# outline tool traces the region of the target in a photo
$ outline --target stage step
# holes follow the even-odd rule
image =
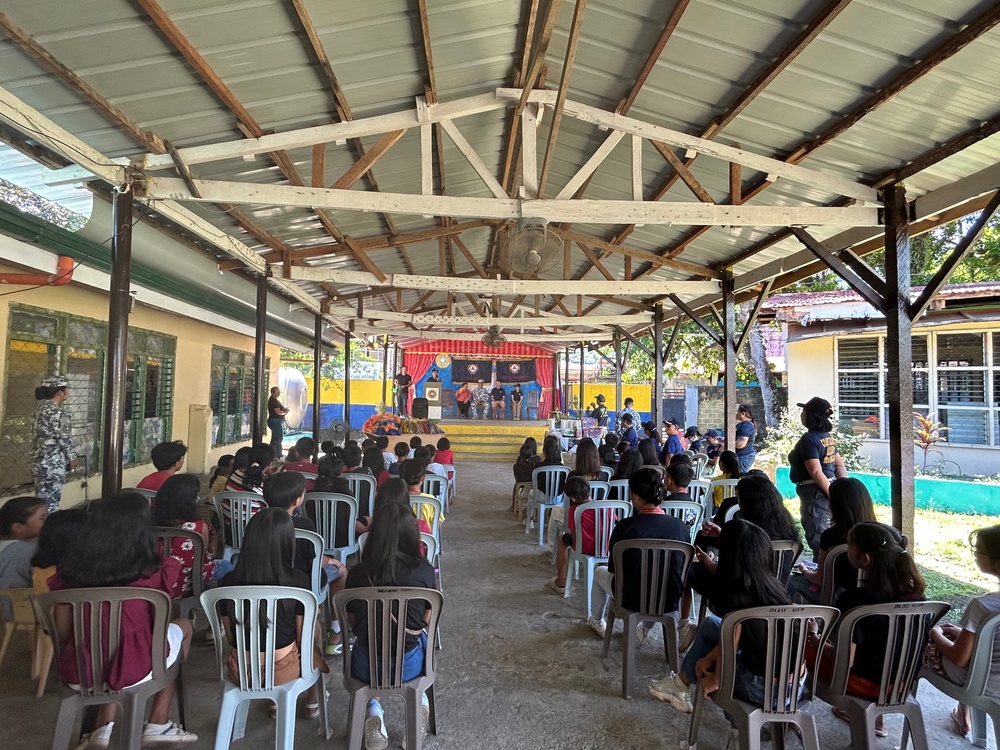
[[[539,451],[547,429],[546,424],[541,422],[494,422],[487,420],[460,420],[440,423],[451,443],[456,461],[486,461],[513,464],[517,457],[519,449],[526,437],[531,436],[535,437],[539,444]]]

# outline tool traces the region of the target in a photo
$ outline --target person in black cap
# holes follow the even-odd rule
[[[723,450],[723,436],[717,431],[713,429],[709,429],[703,434],[706,450],[709,460],[709,466],[716,467],[720,456]]]
[[[684,436],[688,443],[688,449],[696,453],[706,453],[705,449],[704,442],[697,426],[689,426],[686,430]]]
[[[790,478],[795,484],[800,503],[800,516],[806,539],[816,559],[821,534],[831,525],[831,514],[829,500],[829,486],[833,479],[848,476],[842,457],[838,453],[831,418],[834,412],[830,402],[820,397],[814,397],[807,402],[796,404],[802,409],[801,420],[807,431],[799,440],[789,454]]]
[[[664,466],[669,465],[672,455],[681,453],[684,449],[680,438],[681,424],[674,418],[669,418],[663,422],[667,437],[665,444],[661,453],[660,459]]]
[[[606,400],[604,394],[598,394],[594,403],[593,401],[590,406],[591,410],[590,417],[597,420],[597,426],[602,428],[602,436],[606,431],[609,419],[608,415],[609,413],[605,404]]]
[[[33,444],[29,468],[34,482],[34,495],[46,501],[50,514],[58,511],[68,469],[75,465],[77,449],[72,434],[71,416],[63,406],[68,397],[69,380],[63,375],[55,375],[43,379],[40,386],[35,390],[35,399],[40,402],[33,419]]]

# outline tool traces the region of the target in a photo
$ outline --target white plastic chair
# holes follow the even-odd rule
[[[203,537],[198,533],[188,530],[171,527],[155,527],[154,532],[154,537],[157,541],[159,554],[163,557],[172,556],[174,541],[179,540],[191,545],[194,563],[191,573],[191,594],[171,602],[178,611],[179,618],[189,619],[193,610],[200,606],[200,596],[204,589],[205,546]]]
[[[665,467],[660,464],[653,464],[649,465],[643,465],[639,468],[644,469],[652,469],[658,472],[661,478],[665,476]]]
[[[313,592],[297,588],[276,586],[234,586],[216,588],[202,593],[201,601],[214,634],[219,673],[223,688],[214,750],[228,750],[232,741],[243,738],[250,700],[269,700],[277,705],[275,750],[293,750],[297,697],[318,681],[320,719],[326,740],[331,736],[325,692],[321,673],[314,665],[314,641],[318,607],[317,598]],[[300,646],[300,678],[280,685],[274,685],[275,645],[276,628],[267,624],[277,622],[277,606],[281,600],[292,600],[301,604],[304,610]],[[233,647],[238,663],[240,680],[238,684],[230,681],[225,665],[224,650],[228,635],[223,627],[219,605],[227,601],[232,625]]]
[[[437,557],[437,543],[435,538],[431,535],[420,531],[419,535],[425,559],[433,565]],[[358,536],[359,556],[363,560],[363,551],[370,532],[364,532]]]
[[[423,494],[410,496],[410,503],[414,513],[417,518],[424,518],[423,507],[426,506],[431,507],[433,511],[429,525],[431,528],[431,533],[434,537],[437,543],[438,551],[442,548],[441,541],[440,525],[443,514],[443,507],[441,502],[438,498]]]
[[[310,574],[311,590],[316,597],[319,606],[323,608],[324,614],[328,614],[325,605],[327,601],[330,587],[323,585],[322,580],[323,561],[322,561],[324,541],[321,535],[316,532],[303,529],[295,529],[294,533],[297,545],[299,541],[307,542],[312,548],[313,553]]]
[[[628,484],[628,479],[614,479],[609,482],[610,490],[608,496],[608,500],[615,500],[623,502],[630,502],[630,492]]]
[[[457,473],[454,464],[441,464],[441,466],[449,483],[449,493],[447,497],[447,501],[445,507],[446,510],[450,509],[450,504],[456,494],[457,488]]]
[[[443,509],[448,507],[449,484],[447,478],[433,473],[429,473],[425,475],[421,490],[423,493],[432,495],[440,500]]]
[[[346,473],[342,475],[348,482],[352,494],[356,500],[359,514],[369,517],[372,517],[374,509],[374,500],[376,493],[376,481],[371,475],[360,473]]]
[[[610,482],[614,474],[614,470],[610,467],[602,465],[600,472],[600,481]]]
[[[705,507],[702,503],[693,501],[672,500],[661,503],[660,508],[668,515],[677,518],[689,528],[691,543],[700,530],[704,520]]]
[[[719,667],[720,688],[710,696],[712,701],[734,718],[741,750],[759,750],[761,730],[768,723],[775,748],[784,748],[784,732],[789,724],[797,726],[801,733],[804,750],[820,750],[814,715],[799,708],[799,687],[810,620],[819,624],[821,632],[820,651],[839,612],[834,607],[789,605],[743,609],[728,614],[721,623],[721,659]],[[735,632],[737,625],[752,621],[763,621],[767,635],[764,657],[764,699],[760,707],[734,695],[737,654]],[[697,689],[690,723],[687,745],[691,750],[696,749],[705,698],[701,689]]]
[[[815,695],[828,703],[846,711],[851,729],[851,746],[859,750],[876,750],[875,725],[878,716],[888,713],[904,713],[904,741],[908,724],[915,750],[927,750],[928,746],[921,708],[915,697],[915,685],[921,667],[930,630],[951,607],[947,603],[930,601],[888,603],[860,606],[849,611],[841,618],[835,640],[836,649],[832,661],[834,670],[828,683],[821,678],[817,683]],[[851,665],[850,657],[856,625],[868,616],[886,619],[886,646],[878,698],[871,700],[846,693]]]
[[[610,491],[610,482],[606,481],[595,480],[589,483],[590,485],[590,496],[592,501],[603,501],[609,499]]]
[[[820,604],[829,606],[833,605],[840,590],[836,583],[835,572],[839,559],[847,554],[848,544],[843,544],[832,547],[828,550],[824,559],[820,597]],[[864,580],[862,571],[857,571],[857,586]]]
[[[692,501],[701,503],[704,506],[706,514],[710,515],[712,506],[710,486],[710,482],[706,480],[696,478],[690,482],[687,491]]]
[[[578,505],[573,509],[575,530],[573,547],[569,552],[568,567],[573,566],[576,581],[580,576],[580,563],[586,564],[585,584],[587,613],[591,612],[593,574],[597,565],[607,563],[610,553],[610,538],[614,527],[617,522],[632,515],[633,506],[629,503],[605,500],[588,502]],[[594,530],[594,554],[583,553],[583,541],[582,524],[585,513],[593,514]],[[564,598],[569,598],[571,591],[571,580],[574,576],[567,575],[564,593]]]
[[[545,541],[545,518],[546,512],[562,503],[561,495],[564,483],[570,472],[567,466],[546,466],[535,468],[532,473],[532,484],[534,489],[529,498],[526,509],[525,534],[530,533],[529,522],[533,512],[537,510],[538,514],[537,522],[539,545],[543,545]]]
[[[336,558],[342,563],[346,563],[348,557],[358,551],[356,536],[356,524],[358,516],[358,505],[354,497],[338,493],[310,492],[305,494],[304,507],[306,514],[313,519],[323,543],[322,554]],[[343,546],[337,546],[337,538],[339,506],[346,506],[348,510],[348,521],[345,529],[347,537]]]
[[[217,493],[213,496],[213,502],[222,527],[223,537],[225,543],[223,559],[229,560],[239,551],[246,526],[254,514],[268,505],[259,494],[248,492],[235,492],[225,491]]]
[[[923,679],[948,696],[970,707],[972,730],[972,744],[983,748],[987,747],[987,715],[992,719],[995,732],[1000,725],[1000,698],[986,694],[992,665],[995,635],[1000,624],[1000,613],[989,618],[978,627],[975,636],[972,655],[964,684],[955,683],[926,666],[919,673],[914,690],[914,698],[919,687],[919,680]],[[908,735],[905,723],[900,748],[906,748]]]
[[[732,497],[736,497],[736,489],[739,479],[715,479],[710,482],[709,500],[714,506],[715,489],[719,487],[723,488],[723,495],[722,500]]]
[[[692,464],[695,474],[695,479],[699,480],[703,478],[707,468],[709,459],[707,454],[699,453],[692,458]]]

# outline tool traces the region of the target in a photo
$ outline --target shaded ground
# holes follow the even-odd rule
[[[546,556],[507,511],[512,481],[508,465],[479,463],[458,466],[458,500],[443,527],[444,553],[442,570],[445,600],[437,695],[439,736],[426,739],[426,748],[501,748],[512,750],[551,748],[583,750],[678,748],[688,729],[688,717],[651,698],[646,691],[648,681],[662,674],[664,667],[659,631],[639,650],[633,700],[621,699],[621,652],[617,637],[607,660],[600,659],[600,641],[584,623],[585,600],[582,581],[566,601],[545,588],[554,571]],[[27,639],[18,634],[0,672],[0,713],[5,731],[3,746],[23,750],[48,748],[59,697],[54,687],[36,701],[28,675]],[[218,689],[212,649],[196,643],[185,674],[192,695],[190,727],[201,736],[196,748],[213,747]],[[316,735],[316,722],[298,721],[297,748],[346,748],[346,693],[341,684],[339,659],[333,661],[330,707],[333,735],[329,744]],[[920,690],[931,748],[972,748],[951,732],[948,714],[951,704],[925,683]],[[232,747],[257,748],[274,746],[274,725],[261,705],[251,710],[247,737]],[[848,726],[833,718],[825,705],[817,702],[813,709],[819,720],[822,747],[838,748],[850,745]],[[728,737],[721,712],[711,705],[705,711],[700,740],[703,748],[725,748]],[[391,749],[402,742],[402,703],[387,705]],[[879,748],[898,746],[900,720],[889,719],[890,738],[877,741]],[[789,747],[799,747],[797,739],[789,738]]]

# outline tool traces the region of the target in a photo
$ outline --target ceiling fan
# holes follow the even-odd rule
[[[547,229],[545,221],[540,219],[522,219],[509,233],[501,246],[501,264],[511,277],[522,278],[534,277],[554,267],[560,260],[562,256],[563,243],[560,237]]]

